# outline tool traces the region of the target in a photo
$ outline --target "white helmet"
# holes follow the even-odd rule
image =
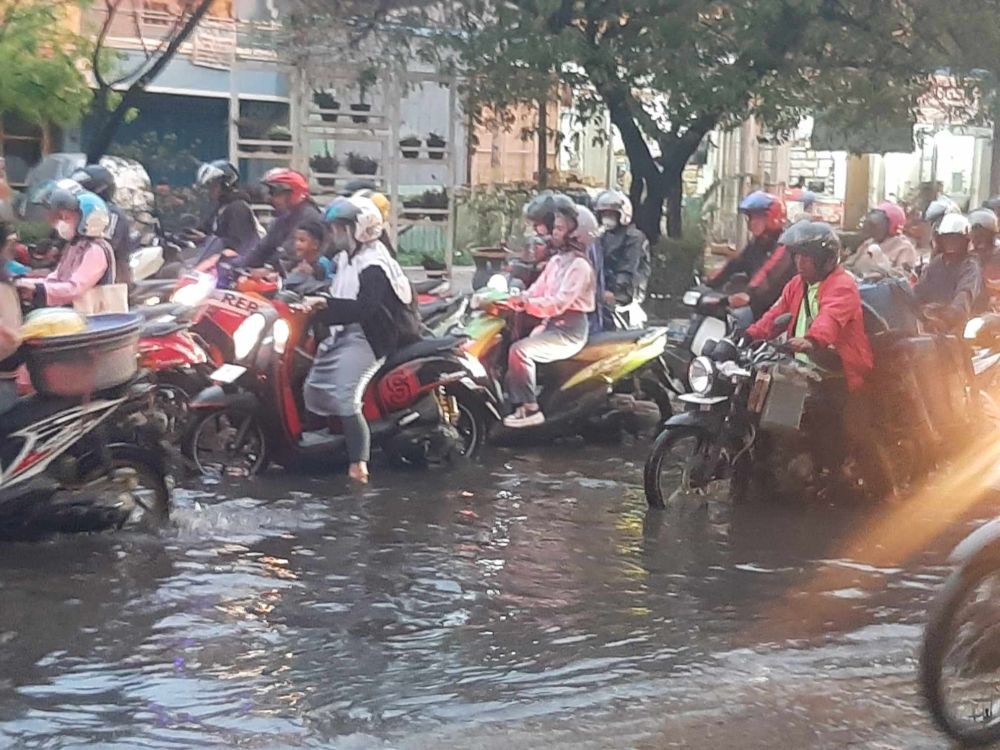
[[[594,207],[594,212],[598,215],[604,212],[616,212],[619,216],[619,220],[622,225],[627,225],[631,224],[633,215],[633,208],[630,199],[621,191],[608,189],[602,192],[597,196]]]
[[[971,212],[968,216],[971,228],[981,227],[993,232],[1000,232],[1000,223],[995,212],[988,208],[981,208]]]
[[[961,210],[956,202],[946,196],[941,196],[930,203],[924,213],[924,221],[936,226],[945,215],[960,214]]]
[[[942,217],[940,221],[935,228],[934,232],[936,236],[947,235],[958,235],[969,236],[971,229],[970,221],[963,215],[959,213],[948,213]]]
[[[348,201],[358,209],[358,214],[355,220],[355,237],[358,242],[365,244],[378,240],[384,232],[385,223],[383,215],[379,208],[371,199],[360,196],[352,196]]]
[[[593,213],[589,209],[581,205],[577,205],[577,226],[571,235],[575,241],[579,243],[582,247],[587,248],[592,244],[597,237],[599,232],[599,224]]]

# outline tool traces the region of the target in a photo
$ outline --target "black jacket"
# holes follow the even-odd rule
[[[632,226],[619,226],[616,230],[606,232],[598,239],[603,256],[603,274],[604,290],[614,293],[616,305],[625,306],[630,304],[635,300],[642,302],[645,297],[650,271],[650,257],[649,242],[642,231]]]
[[[132,249],[129,218],[122,209],[115,205],[108,203],[111,222],[109,228],[110,232],[109,241],[114,254],[116,269],[116,283],[131,283],[131,270],[129,262]]]
[[[360,284],[357,298],[353,300],[336,298],[329,301],[326,308],[318,313],[318,319],[329,325],[347,325],[359,322],[376,357],[386,357],[420,339],[420,321],[416,306],[416,295],[408,306],[400,301],[383,269],[375,264],[364,269],[359,276]]]
[[[254,250],[242,258],[243,265],[254,268],[270,265],[283,272],[282,261],[289,262],[294,259],[294,237],[296,229],[306,221],[322,221],[323,216],[318,207],[310,198],[291,208],[284,214],[275,218],[268,229],[267,233]]]
[[[261,240],[257,230],[258,225],[249,202],[249,198],[245,194],[237,192],[222,197],[218,205],[214,206],[200,228],[205,235],[217,237],[222,245],[220,249],[234,249],[242,258],[253,252]]]
[[[941,304],[950,308],[955,322],[963,322],[985,307],[982,271],[978,258],[971,254],[954,260],[938,255],[933,258],[925,269],[920,280],[914,287],[914,294],[920,304]]]

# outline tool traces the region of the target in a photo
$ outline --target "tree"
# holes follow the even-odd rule
[[[54,0],[0,0],[0,58],[3,62],[3,71],[0,77],[0,112],[13,113],[33,123],[53,122],[64,125],[78,120],[92,99],[85,75],[76,65],[76,60],[89,54],[89,45],[85,39],[69,30],[67,14],[75,4]]]
[[[126,12],[122,9],[126,0],[103,0],[105,14],[91,58],[91,65],[96,85],[95,102],[96,129],[87,146],[87,160],[91,163],[97,162],[109,148],[118,129],[132,111],[137,96],[147,88],[168,65],[208,12],[215,0],[182,0],[179,11],[173,17],[160,39],[152,46],[144,38],[140,22],[136,21],[133,28],[142,46],[142,61],[126,70],[108,70],[121,66],[121,57],[109,55],[106,45],[113,23]],[[120,65],[109,65],[109,57],[113,57]]]
[[[890,14],[881,0],[733,0],[713,3],[702,0],[505,0],[467,3],[462,34],[453,37],[471,78],[470,91],[477,100],[494,108],[537,98],[539,76],[549,72],[576,90],[583,120],[607,113],[622,138],[630,163],[637,224],[652,237],[658,238],[665,204],[669,234],[681,233],[682,171],[709,131],[736,124],[755,114],[775,130],[791,129],[804,115],[820,108],[845,121],[870,107],[904,116],[915,107],[921,84],[935,60],[918,55],[914,15],[898,0]],[[873,55],[874,49],[892,53]]]

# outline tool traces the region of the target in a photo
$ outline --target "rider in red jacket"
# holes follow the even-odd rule
[[[787,312],[793,315],[787,329],[790,338],[789,346],[798,353],[808,354],[830,347],[839,355],[848,389],[857,390],[863,385],[866,377],[873,367],[873,354],[864,326],[861,300],[856,280],[839,265],[840,241],[831,226],[821,222],[801,222],[788,230],[782,238],[784,244],[794,256],[798,273],[784,288],[778,301],[747,332],[752,339],[768,339],[782,333],[774,329],[776,319]]]

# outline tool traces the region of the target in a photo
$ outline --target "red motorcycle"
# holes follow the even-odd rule
[[[204,390],[190,403],[194,416],[182,448],[202,473],[249,476],[261,471],[272,461],[288,467],[313,460],[327,464],[335,457],[347,462],[346,443],[341,431],[327,429],[326,421],[305,411],[302,386],[312,365],[317,340],[310,314],[300,304],[298,295],[285,290],[279,294],[275,305],[251,314],[234,334],[235,358],[211,375],[216,384]],[[491,407],[483,365],[461,350],[461,339],[425,339],[390,356],[369,385],[364,397],[364,413],[371,426],[373,442],[396,463],[409,465],[442,462],[458,456],[473,457],[486,439],[486,417]]]

